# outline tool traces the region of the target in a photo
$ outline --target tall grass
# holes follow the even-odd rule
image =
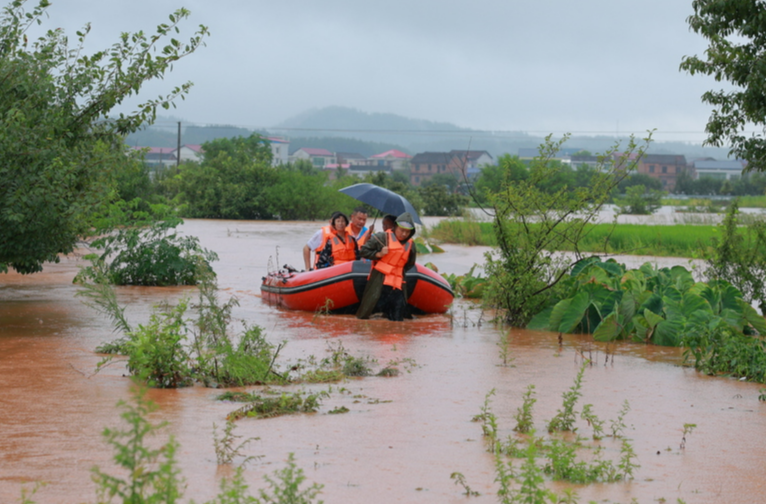
[[[596,224],[586,227],[586,233],[579,244],[580,250],[585,252],[679,257],[695,257],[706,253],[712,245],[712,239],[718,235],[717,227],[713,225],[665,225],[661,226],[632,224]],[[444,220],[432,229],[431,236],[444,242],[474,245],[497,246],[491,223],[482,223],[470,221]]]

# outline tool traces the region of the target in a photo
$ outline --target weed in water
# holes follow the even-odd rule
[[[19,504],[35,504],[35,501],[31,499],[41,487],[46,484],[38,481],[31,490],[28,489],[22,486],[21,491],[21,496]]]
[[[685,449],[687,435],[690,435],[692,432],[697,426],[696,424],[686,423],[685,423],[683,427],[683,433],[682,440],[680,444],[680,449]]]
[[[585,404],[581,413],[581,419],[585,420],[588,424],[593,430],[593,434],[592,436],[594,440],[601,440],[604,436],[604,421],[598,418],[592,411],[592,404]]]
[[[308,413],[317,411],[321,399],[328,396],[327,392],[324,391],[305,395],[301,392],[289,393],[283,393],[278,397],[264,397],[255,395],[248,405],[229,413],[227,420],[234,421],[245,417],[266,418],[298,413]]]
[[[559,431],[572,431],[574,427],[574,423],[576,419],[576,413],[574,409],[578,400],[582,394],[581,392],[582,382],[586,366],[591,362],[585,359],[582,364],[572,387],[562,395],[563,399],[562,409],[558,410],[556,414],[550,421],[548,425],[548,432]]]
[[[473,417],[471,421],[478,422],[482,422],[482,426],[483,436],[488,440],[488,451],[492,453],[496,452],[498,441],[498,431],[496,417],[490,408],[491,402],[491,396],[495,394],[495,389],[493,389],[486,394],[484,403],[481,409],[481,413]]]
[[[461,486],[464,490],[463,494],[467,496],[480,496],[480,493],[471,489],[467,484],[465,480],[465,476],[459,472],[453,472],[449,477],[454,480],[456,485]]]
[[[516,421],[516,425],[513,429],[517,432],[524,433],[530,432],[533,428],[533,424],[532,409],[534,404],[537,400],[534,396],[534,392],[535,386],[531,383],[527,388],[527,390],[523,397],[523,404],[517,411],[514,417]]]
[[[497,344],[499,351],[499,355],[502,361],[502,366],[508,366],[512,364],[515,359],[511,354],[510,348],[509,339],[510,332],[505,332],[505,331],[501,333],[501,337]]]
[[[134,384],[133,395],[135,406],[121,401],[117,405],[124,410],[121,416],[128,426],[125,430],[105,428],[103,435],[107,443],[115,449],[114,462],[124,470],[125,479],[105,473],[96,466],[93,470],[93,480],[96,484],[99,502],[110,502],[116,497],[123,502],[130,503],[161,502],[171,504],[177,502],[182,495],[184,485],[180,475],[175,457],[178,444],[172,437],[161,447],[153,449],[146,445],[147,438],[165,427],[165,423],[153,424],[147,419],[148,415],[156,409],[156,405],[145,398],[146,389]]]
[[[333,369],[331,370],[319,368],[310,370],[303,374],[298,381],[304,383],[334,383],[342,380],[346,377],[341,369]]]
[[[398,369],[394,367],[385,367],[379,371],[376,376],[385,377],[394,377],[399,375],[400,373]]]
[[[317,501],[314,500],[321,491],[323,486],[316,483],[304,489],[300,488],[303,483],[306,479],[303,470],[297,467],[294,461],[294,454],[290,452],[287,462],[287,467],[274,473],[273,476],[263,476],[270,488],[267,490],[259,490],[260,498],[263,504],[311,504]],[[318,504],[322,504],[322,501],[318,501]]]
[[[626,428],[624,421],[625,415],[630,411],[630,407],[629,402],[625,400],[617,418],[611,422],[611,427],[612,437],[619,437],[623,436]]]
[[[261,438],[248,438],[243,441],[239,442],[242,437],[233,433],[237,425],[232,421],[228,419],[224,428],[222,437],[219,438],[216,423],[213,424],[213,429],[214,447],[218,465],[222,465],[231,464],[236,457],[244,456],[242,452],[245,446],[252,441],[258,440]],[[261,456],[246,456],[240,466],[244,466],[247,462],[263,457]]]
[[[362,358],[348,356],[343,365],[343,372],[346,376],[357,377],[362,377],[371,375],[372,373],[370,368],[367,364],[366,360]]]
[[[333,409],[328,412],[328,414],[340,414],[347,413],[351,410],[344,406],[340,406]]]
[[[248,486],[245,482],[242,467],[236,469],[234,477],[230,480],[223,478],[221,482],[219,495],[212,501],[209,501],[205,504],[258,504],[258,500],[255,497],[248,495]]]
[[[627,439],[623,438],[622,440],[621,453],[621,458],[618,467],[620,470],[622,479],[633,479],[633,470],[641,466],[635,463],[636,455],[632,445]]]

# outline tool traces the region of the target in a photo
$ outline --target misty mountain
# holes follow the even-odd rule
[[[346,107],[333,106],[306,111],[260,133],[267,136],[281,136],[290,139],[290,153],[302,147],[324,148],[333,152],[356,152],[366,156],[392,149],[400,150],[412,155],[422,152],[447,152],[453,150],[486,150],[496,159],[504,153],[517,154],[520,148],[537,148],[545,139],[541,136],[533,136],[523,132],[499,132],[475,130],[448,123],[409,118],[387,113],[369,113]],[[178,140],[178,123],[181,122],[181,144],[199,144],[221,137],[249,136],[254,130],[238,126],[218,125],[201,125],[169,117],[160,117],[156,123],[128,136],[125,141],[131,146],[176,147]],[[689,160],[705,157],[727,159],[727,149],[706,147],[684,142],[652,142],[648,152],[655,154],[683,154]],[[629,139],[607,136],[580,136],[570,138],[565,147],[587,150],[595,154],[604,152],[614,146],[617,141],[624,147]]]

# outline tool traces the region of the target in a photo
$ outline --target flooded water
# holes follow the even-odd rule
[[[191,221],[183,228],[221,256],[215,264],[222,296],[236,296],[241,303],[234,316],[264,327],[271,342],[288,342],[280,357],[286,361],[327,354],[328,344],[342,342],[352,355],[374,357],[379,363],[407,359],[415,366],[398,377],[353,379],[335,386],[318,413],[262,420],[246,419],[238,421],[237,435],[261,438],[247,446],[246,454],[263,457],[247,465],[244,474],[251,488],[264,488],[263,476],[283,467],[290,452],[309,480],[324,485],[321,497],[326,503],[383,503],[396,502],[465,503],[467,498],[449,476],[460,471],[471,488],[481,493],[470,502],[497,502],[493,457],[486,451],[480,423],[470,421],[480,410],[487,393],[494,389],[493,404],[503,438],[512,433],[513,416],[529,383],[535,385],[538,400],[533,412],[538,433],[561,406],[561,396],[572,384],[584,356],[597,363],[585,371],[580,404],[592,403],[594,412],[609,425],[627,399],[631,409],[625,419],[640,465],[632,482],[575,487],[581,501],[637,502],[736,503],[760,502],[764,491],[762,455],[766,449],[766,407],[758,401],[759,386],[729,379],[706,377],[682,366],[679,350],[622,343],[607,364],[604,347],[577,336],[566,337],[560,347],[556,334],[518,330],[509,331],[511,365],[503,367],[498,343],[503,335],[473,303],[458,300],[449,315],[429,315],[400,323],[280,311],[260,301],[258,284],[270,265],[302,264],[301,248],[318,223]],[[116,362],[95,373],[100,357],[92,352],[98,344],[116,338],[109,321],[81,303],[71,282],[81,261],[71,256],[35,275],[0,274],[0,503],[17,502],[22,488],[45,482],[34,497],[38,503],[76,503],[96,501],[90,470],[95,465],[109,470],[112,453],[100,435],[104,427],[120,425],[117,400],[130,398],[124,362]],[[221,477],[232,475],[231,467],[217,467],[213,443],[213,424],[221,425],[237,405],[215,401],[216,390],[194,387],[177,390],[152,390],[149,395],[161,408],[151,418],[168,421],[181,446],[178,459],[187,484],[186,498],[201,503],[216,495]],[[154,303],[195,293],[189,288],[119,288],[118,294],[133,324],[146,321]],[[447,245],[445,254],[426,257],[444,272],[465,273],[485,250]],[[601,443],[612,460],[619,458],[619,445],[608,438]],[[684,424],[697,424],[683,450],[679,449]],[[347,414],[327,414],[338,405],[350,409]],[[592,431],[578,419],[579,432],[587,436]],[[303,387],[311,391],[327,390],[327,385]],[[569,485],[548,484],[559,491]]]

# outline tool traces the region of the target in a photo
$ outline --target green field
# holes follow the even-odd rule
[[[600,224],[588,226],[586,235],[580,243],[580,249],[585,252],[680,257],[699,257],[712,246],[714,237],[718,235],[717,225],[678,225]],[[447,243],[494,246],[496,245],[491,223],[479,223],[471,221],[444,220],[428,232],[431,238]]]

